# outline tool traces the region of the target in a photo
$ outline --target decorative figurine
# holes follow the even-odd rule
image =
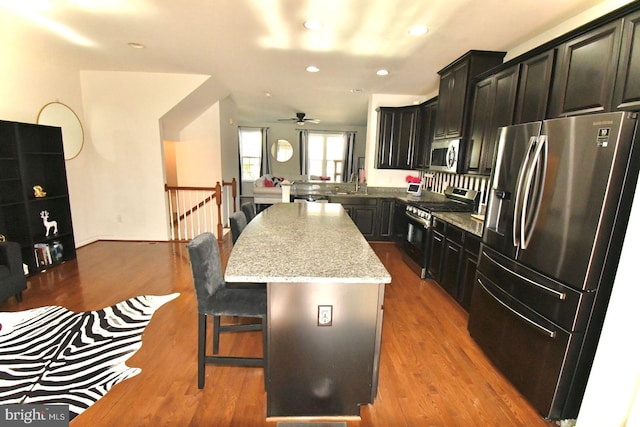
[[[37,198],[41,198],[46,196],[46,193],[40,185],[35,185],[33,188],[34,192],[34,196]]]
[[[48,237],[51,230],[53,227],[53,233],[54,235],[58,233],[57,221],[49,221],[49,212],[45,210],[44,210],[40,212],[40,215],[43,221],[43,224],[46,229],[46,236]]]

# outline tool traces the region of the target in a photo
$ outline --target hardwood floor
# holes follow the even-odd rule
[[[205,389],[198,390],[196,380],[196,359],[197,329],[196,304],[185,243],[97,242],[77,250],[77,259],[32,277],[20,303],[13,298],[0,304],[1,311],[16,311],[47,305],[62,305],[75,312],[99,309],[138,295],[161,295],[179,291],[181,296],[158,309],[144,334],[142,347],[128,362],[129,366],[142,368],[142,373],[117,385],[104,397],[72,422],[73,427],[126,425],[149,426],[276,426],[275,422],[265,420],[266,399],[261,368],[207,366]],[[395,246],[389,243],[373,243],[372,246],[393,277],[392,283],[386,287],[379,388],[375,404],[361,407],[361,421],[348,421],[348,427],[391,426],[551,426],[556,424],[544,420],[492,366],[468,335],[466,313],[434,282],[421,280],[403,263]],[[261,353],[261,339],[258,331],[223,335],[220,351],[253,356]],[[230,243],[226,240],[222,247],[224,260],[229,255]]]

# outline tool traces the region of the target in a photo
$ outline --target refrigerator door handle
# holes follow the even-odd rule
[[[514,209],[513,230],[512,242],[514,247],[520,247],[522,234],[520,234],[521,224],[522,200],[522,188],[526,175],[530,168],[530,162],[531,154],[535,147],[536,142],[538,138],[537,136],[531,136],[529,139],[529,143],[527,148],[526,155],[522,163],[518,174],[518,178],[516,186],[516,195]]]
[[[541,325],[535,322],[524,315],[515,310],[511,307],[505,303],[495,295],[486,287],[480,278],[476,279],[480,285],[485,291],[490,296],[497,302],[512,313],[523,320],[527,323],[546,335],[550,338],[554,339],[556,336],[556,332],[548,329]]]
[[[483,256],[485,257],[495,265],[510,274],[515,276],[524,281],[556,297],[560,300],[565,300],[567,296],[565,292],[561,292],[543,285],[532,280],[506,267],[494,259],[488,254],[483,250]]]
[[[547,135],[540,135],[538,139],[538,143],[527,174],[523,201],[520,220],[519,219],[521,242],[521,248],[526,249],[532,237],[534,228],[540,209],[547,164]],[[532,186],[534,187],[531,202],[529,198]]]

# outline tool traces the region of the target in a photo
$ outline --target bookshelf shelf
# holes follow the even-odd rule
[[[0,232],[9,240],[21,243],[23,261],[28,267],[30,275],[74,258],[76,255],[70,207],[61,130],[57,127],[5,121],[0,122]],[[35,197],[34,186],[40,186],[47,194],[43,197]]]

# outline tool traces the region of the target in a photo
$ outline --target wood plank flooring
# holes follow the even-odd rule
[[[21,304],[13,298],[0,303],[0,311],[17,311],[45,305],[62,305],[75,312],[99,309],[138,295],[160,295],[180,291],[181,296],[160,308],[145,331],[142,348],[129,360],[128,366],[143,368],[141,374],[115,386],[108,394],[72,422],[73,427],[130,425],[143,426],[276,426],[276,422],[266,420],[266,399],[261,368],[207,366],[206,382],[204,390],[197,389],[196,371],[197,318],[195,298],[185,243],[112,242],[100,241],[78,249],[76,259],[31,278]],[[348,421],[348,427],[393,426],[509,426],[548,427],[556,424],[544,420],[492,366],[469,336],[466,328],[467,314],[435,282],[420,280],[401,260],[399,252],[392,243],[371,243],[374,249],[393,277],[392,283],[386,287],[379,387],[375,404],[361,407],[361,421]],[[222,335],[221,352],[253,356],[261,354],[261,339],[258,331]],[[222,246],[225,261],[231,248],[227,239]]]

